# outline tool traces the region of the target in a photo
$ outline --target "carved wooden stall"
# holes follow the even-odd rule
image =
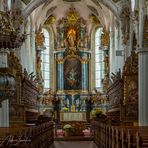
[[[10,100],[9,98],[9,111],[10,125],[21,124],[25,123],[24,122],[24,117],[23,108],[24,108],[22,104],[21,106],[21,87],[22,71],[22,67],[18,58],[15,54],[14,52],[10,52],[10,54],[8,56],[8,62],[9,68],[8,66],[7,72],[11,73],[14,76],[16,85],[16,89],[14,94],[11,98]]]
[[[54,137],[53,132],[53,122],[50,121],[46,122],[34,127],[14,127],[4,128],[0,128],[0,148],[35,148],[45,148],[50,147],[50,146],[53,142]]]
[[[116,74],[112,74],[112,82],[109,86],[107,93],[108,98],[109,102],[108,110],[107,115],[108,116],[110,121],[111,121],[111,124],[120,124],[121,107],[122,104],[121,104],[123,97],[123,79],[121,78],[121,74],[120,69]]]
[[[31,77],[33,77],[33,74],[32,76],[30,75],[24,74],[22,81],[22,94],[21,103],[24,104],[24,109],[25,121],[28,122],[32,120],[37,120],[39,114],[37,110],[37,100],[38,90],[34,82]]]
[[[37,87],[35,85],[34,79],[31,79],[31,75],[28,74],[27,75],[23,73],[22,68],[22,67],[18,58],[15,54],[15,53],[11,51],[8,55],[8,67],[6,68],[0,69],[0,73],[1,73],[4,75],[9,75],[14,78],[15,84],[15,89],[14,89],[12,94],[6,97],[9,99],[9,120],[10,126],[15,125],[24,125],[25,122],[29,115],[28,116],[27,111],[37,115],[37,108],[36,104],[38,91]],[[26,76],[28,75],[28,77]]]
[[[138,122],[138,58],[137,54],[133,51],[132,50],[131,56],[128,57],[125,63],[123,71],[124,87],[124,96],[122,112],[121,117],[123,122],[125,123],[129,122],[134,123]]]

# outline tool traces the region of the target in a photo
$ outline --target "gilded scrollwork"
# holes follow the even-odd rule
[[[93,14],[89,16],[89,18],[90,22],[96,25],[101,25],[100,20],[99,22],[98,18],[94,15]]]
[[[51,14],[45,22],[44,25],[51,25],[55,23],[56,19],[56,17],[52,15]]]
[[[138,55],[134,52],[136,51],[132,51],[131,54],[131,56],[127,57],[123,70],[123,76],[128,75],[132,73],[133,74],[137,74],[138,72]]]
[[[88,44],[88,38],[87,34],[86,21],[81,17],[80,17],[78,12],[72,6],[68,12],[66,17],[59,20],[59,23],[57,28],[58,34],[58,47],[60,48],[64,48],[66,47],[68,54],[76,54],[78,48],[87,48]]]
[[[148,47],[148,17],[145,17],[144,27],[143,32],[143,39],[144,39],[143,43],[144,47]]]
[[[10,70],[13,74],[16,74],[16,72],[18,73],[22,73],[22,66],[19,59],[18,58],[15,54],[14,52],[10,52],[10,54],[8,56],[8,62],[10,69],[9,67],[9,72]],[[14,72],[15,72],[15,73],[14,73]]]
[[[107,32],[104,28],[103,33],[101,36],[101,45],[104,47],[109,47],[110,41],[110,34],[108,30]]]
[[[44,45],[45,38],[43,32],[42,34],[41,27],[36,33],[35,39],[36,39],[35,43],[36,41],[36,46],[39,47],[43,47]]]
[[[1,27],[0,34],[3,35],[1,34],[6,35],[14,34],[14,36],[16,32],[15,31],[13,24],[12,24],[10,16],[6,13],[4,12],[0,12],[0,29]]]
[[[121,29],[123,36],[122,34],[122,38],[123,44],[125,44],[126,46],[128,39],[129,41],[129,34],[130,30],[129,32],[130,27],[129,29],[130,19],[130,9],[128,7],[124,7],[126,8],[123,8],[120,17],[121,15],[121,23],[122,21]]]
[[[22,18],[18,16],[18,18],[15,18],[17,19],[11,17],[8,13],[9,12],[1,12],[0,10],[0,29],[1,27],[0,32],[0,46],[3,47],[6,43],[8,49],[9,48],[13,48],[21,46],[22,44],[25,40],[25,36],[21,31],[18,26],[18,25],[22,24]],[[12,12],[12,13],[15,17],[14,12]]]
[[[138,56],[133,50],[131,54],[128,58],[127,58],[125,63],[123,71],[124,85],[124,98],[123,103],[125,106],[125,110],[126,114],[125,115],[125,119],[131,121],[137,121],[138,113]]]

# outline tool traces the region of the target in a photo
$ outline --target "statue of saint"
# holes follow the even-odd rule
[[[69,53],[72,54],[74,54],[76,51],[76,45],[77,47],[76,42],[76,35],[74,31],[72,29],[71,33],[69,30],[70,33],[67,34],[67,38],[64,40],[66,48],[67,48]]]
[[[74,47],[75,46],[75,42],[76,38],[74,34],[70,34],[68,37],[68,42],[70,47]]]

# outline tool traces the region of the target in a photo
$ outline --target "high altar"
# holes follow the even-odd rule
[[[59,108],[60,112],[59,121],[86,121],[87,119],[86,115],[87,109],[87,104],[89,101],[89,68],[90,70],[89,64],[90,66],[91,53],[89,50],[88,39],[86,21],[81,17],[79,15],[75,8],[70,8],[69,12],[68,12],[66,17],[59,20],[59,23],[57,29],[58,34],[57,41],[57,49],[54,53],[55,62],[56,70],[56,88],[57,92],[56,93],[57,97],[60,101],[59,102]],[[63,108],[67,108],[67,113],[63,112]]]

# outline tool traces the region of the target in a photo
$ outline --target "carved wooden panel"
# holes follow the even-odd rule
[[[112,78],[112,82],[109,87],[107,93],[107,94],[109,101],[109,110],[116,110],[121,107],[120,106],[120,105],[123,98],[123,80],[122,80],[120,71],[118,72],[111,77]]]
[[[23,105],[24,103],[24,105],[29,107],[27,108],[32,108],[36,109],[37,107],[37,100],[38,90],[37,89],[29,79],[28,81],[25,77],[22,84],[22,100],[21,101]]]
[[[125,108],[123,114],[124,120],[129,121],[133,121],[133,122],[138,120],[138,58],[137,54],[133,51],[132,50],[131,56],[127,58],[126,62],[125,63],[123,74],[124,80],[124,99],[123,103]]]

